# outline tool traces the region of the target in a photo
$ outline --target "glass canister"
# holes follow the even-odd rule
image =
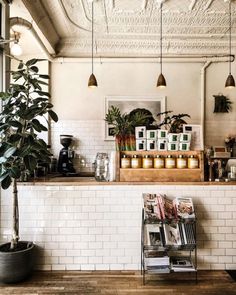
[[[123,156],[122,154],[121,163],[121,168],[125,168],[126,169],[131,167],[131,160],[129,156],[128,158],[128,156],[124,154]]]
[[[183,155],[179,155],[176,161],[176,166],[178,169],[182,169],[187,168],[187,160]]]
[[[109,181],[109,161],[108,154],[106,153],[97,153],[95,161],[95,179],[98,181]]]
[[[168,155],[165,159],[165,166],[167,169],[171,169],[176,168],[176,162],[175,158],[172,157],[172,155]]]
[[[164,164],[165,164],[164,158],[159,155],[157,155],[154,159],[154,168],[159,169],[164,168]]]
[[[152,158],[148,155],[144,155],[143,159],[142,160],[142,167],[146,169],[153,168],[153,158]]]
[[[137,168],[135,169],[140,168],[141,168],[141,158],[137,155],[133,155],[132,159],[131,160],[131,168]]]
[[[188,159],[188,168],[193,169],[199,168],[199,159],[193,155],[191,155]]]

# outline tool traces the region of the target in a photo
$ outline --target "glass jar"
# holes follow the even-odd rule
[[[159,155],[157,155],[154,159],[154,168],[159,169],[164,168],[164,161],[165,163],[164,159],[165,158],[163,158]]]
[[[143,159],[142,160],[142,167],[146,169],[153,168],[153,158],[152,158],[148,155],[144,155]]]
[[[168,155],[165,159],[165,166],[167,169],[171,169],[176,168],[176,162],[175,158],[172,157],[172,155]]]
[[[188,168],[193,169],[199,168],[199,162],[198,158],[193,155],[191,155],[188,159]]]
[[[141,158],[137,155],[133,155],[132,159],[131,160],[131,168],[137,168],[135,169],[140,168],[141,168]]]
[[[131,159],[126,155],[122,155],[121,162],[121,168],[126,169],[131,167]]]
[[[98,181],[109,181],[109,161],[108,154],[106,153],[97,153],[94,165],[95,169],[95,179]]]
[[[179,155],[176,162],[176,166],[178,169],[182,169],[187,168],[187,160],[183,155]]]

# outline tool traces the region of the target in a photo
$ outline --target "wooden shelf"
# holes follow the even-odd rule
[[[203,151],[120,151],[117,156],[117,181],[126,182],[199,182],[204,181],[204,172]],[[145,169],[147,168],[120,168],[120,159],[124,154],[128,156],[137,155],[141,157],[145,155],[155,156],[156,155],[160,155],[164,156],[171,155],[178,158],[178,155],[183,155],[188,156],[193,155],[199,158],[199,168],[192,169],[188,168],[174,168],[170,169],[166,168],[159,169],[153,168]]]

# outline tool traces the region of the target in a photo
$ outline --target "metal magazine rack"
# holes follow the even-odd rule
[[[144,208],[142,212],[141,246],[141,272],[144,286],[146,282],[146,275],[153,274],[151,275],[158,274],[169,273],[173,272],[180,273],[188,272],[194,274],[196,283],[197,283],[197,255],[196,232],[196,218],[186,219],[166,219],[162,220],[145,218]],[[178,245],[173,244],[171,245],[167,242],[165,229],[172,225],[179,229],[180,235],[180,241]],[[148,234],[151,235],[147,228],[149,225],[160,228],[160,239],[157,239],[156,245],[151,243],[151,245],[147,238]],[[155,231],[153,235],[155,238]]]

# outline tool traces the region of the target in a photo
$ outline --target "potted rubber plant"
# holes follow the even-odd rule
[[[0,98],[2,101],[2,111],[0,115],[0,178],[2,190],[12,188],[13,206],[13,219],[12,238],[10,242],[0,245],[0,281],[7,283],[16,282],[23,280],[32,272],[34,259],[33,255],[35,246],[32,242],[24,241],[20,241],[19,232],[19,218],[18,195],[17,185],[19,181],[25,180],[32,175],[39,161],[46,163],[50,163],[50,152],[48,151],[46,142],[38,137],[39,133],[43,132],[48,130],[48,117],[55,121],[59,120],[56,114],[52,109],[53,105],[49,102],[50,94],[42,89],[48,84],[49,75],[44,75],[39,73],[39,68],[35,65],[42,59],[32,59],[24,63],[20,61],[17,70],[11,72],[12,82],[6,92],[0,92]],[[46,118],[45,124],[40,118]]]

